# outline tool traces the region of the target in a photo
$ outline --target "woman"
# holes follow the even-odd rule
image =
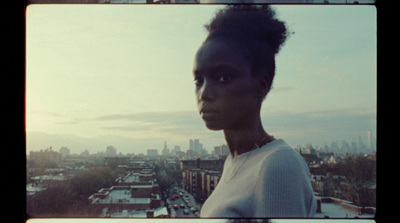
[[[261,122],[260,113],[262,103],[271,87],[275,71],[275,56],[286,39],[287,33],[284,23],[276,19],[274,11],[268,6],[262,6],[236,5],[227,7],[219,11],[209,25],[205,26],[209,33],[208,37],[196,53],[193,71],[196,87],[196,93],[199,112],[207,127],[211,130],[223,130],[230,152],[224,164],[224,169],[220,180],[214,191],[206,201],[201,210],[200,217],[225,218],[250,218],[297,217],[312,217],[316,208],[316,204],[309,178],[308,168],[302,157],[281,139],[276,139],[265,131]]]

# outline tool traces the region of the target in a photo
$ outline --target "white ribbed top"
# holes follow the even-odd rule
[[[297,218],[306,217],[313,217],[316,210],[316,202],[311,185],[309,170],[303,158],[282,140],[278,139],[271,142],[258,149],[242,154],[235,158],[229,155],[224,164],[223,172],[220,180],[216,188],[204,204],[201,210],[200,217],[209,218],[260,218],[293,217]]]

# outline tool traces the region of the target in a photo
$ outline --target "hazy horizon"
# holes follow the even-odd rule
[[[26,111],[27,153],[51,147],[57,151],[65,145],[75,154],[87,149],[91,153],[105,151],[108,145],[113,145],[119,153],[146,153],[146,149],[162,149],[166,140],[170,149],[179,144],[182,151],[189,148],[189,139],[198,139],[210,153],[214,146],[225,144],[223,133],[207,130],[196,109],[192,69],[194,54],[206,36],[203,25],[209,22],[220,5],[29,5],[26,12]],[[376,10],[374,6],[337,6],[275,5],[277,17],[285,21],[292,33],[276,58],[276,75],[273,86],[262,107],[262,121],[267,132],[286,141],[293,147],[309,143],[322,146],[333,141],[357,141],[360,136],[367,145],[367,131],[371,130],[374,143],[376,139],[377,82],[376,65]]]

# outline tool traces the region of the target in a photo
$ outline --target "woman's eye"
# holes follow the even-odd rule
[[[198,78],[194,78],[195,85],[198,86],[202,84],[203,80],[204,79],[200,78],[196,77]]]
[[[231,80],[232,78],[233,77],[226,75],[222,75],[224,76],[220,76],[217,81],[221,83],[225,83]]]

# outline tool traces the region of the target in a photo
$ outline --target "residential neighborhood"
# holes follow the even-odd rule
[[[164,147],[159,154],[157,149],[149,149],[146,154],[125,154],[117,153],[117,149],[112,146],[107,146],[104,152],[94,154],[84,151],[80,154],[70,154],[68,147],[61,147],[58,152],[51,147],[44,150],[29,153],[27,157],[27,214],[28,218],[45,217],[96,217],[119,218],[198,218],[202,205],[218,184],[223,170],[224,162],[229,153],[226,145],[216,146],[211,153],[204,149],[198,139],[190,140],[190,148],[185,152],[181,151],[179,146],[169,149],[165,140]],[[308,164],[311,175],[310,179],[318,205],[316,217],[363,218],[373,218],[376,212],[376,151],[367,149],[365,144],[349,144],[343,141],[341,147],[334,143],[316,149],[311,146],[295,148]]]

